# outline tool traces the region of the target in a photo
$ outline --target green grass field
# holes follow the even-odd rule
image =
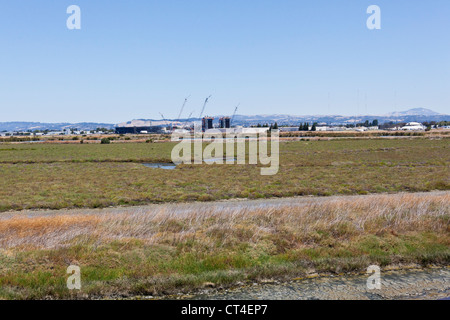
[[[448,138],[438,139],[417,138],[413,139],[377,139],[281,142],[280,149],[280,172],[274,176],[261,176],[257,165],[183,165],[174,170],[151,169],[143,166],[144,162],[170,162],[170,153],[174,143],[113,143],[108,145],[92,144],[0,144],[0,211],[40,208],[100,207],[168,202],[206,201],[235,198],[262,198],[304,195],[341,195],[407,191],[449,190],[450,186],[448,169],[450,157]]]

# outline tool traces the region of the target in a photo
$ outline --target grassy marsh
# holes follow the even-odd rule
[[[450,159],[448,139],[378,139],[280,142],[280,172],[274,176],[261,176],[257,165],[183,165],[172,171],[145,168],[143,162],[168,162],[173,143],[113,143],[108,145],[92,144],[0,144],[0,211],[19,210],[32,208],[55,209],[77,207],[88,208],[170,202],[209,201],[236,198],[258,198],[285,197],[301,195],[342,195],[410,191],[414,192],[449,189],[450,179],[448,170]]]
[[[425,265],[432,263],[445,264],[450,263],[450,229],[449,192],[426,194],[411,194],[295,199],[287,203],[272,204],[261,199],[261,206],[231,205],[216,203],[200,205],[168,205],[134,208],[106,209],[96,212],[44,212],[25,216],[18,214],[4,215],[0,220],[0,297],[9,299],[22,298],[73,298],[124,297],[142,295],[158,295],[195,290],[206,285],[228,286],[239,281],[254,281],[273,278],[287,279],[306,275],[307,271],[336,273],[363,270],[372,264],[385,265],[417,263]],[[66,287],[66,268],[73,264],[81,266],[82,291],[69,291]]]

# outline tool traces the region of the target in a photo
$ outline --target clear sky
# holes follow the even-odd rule
[[[195,110],[194,115],[199,116],[205,96],[213,95],[205,113],[210,115],[231,114],[240,102],[239,114],[268,114],[277,113],[301,115],[320,114],[379,114],[422,107],[443,113],[450,113],[450,0],[419,1],[415,0],[179,0],[113,0],[0,0],[0,121],[80,122],[85,121],[116,123],[139,118],[160,118],[159,111],[169,118],[176,118],[185,97],[191,95],[183,116]],[[381,8],[381,30],[367,30],[367,7],[373,3]],[[66,8],[73,3],[81,8],[81,30],[68,30]]]

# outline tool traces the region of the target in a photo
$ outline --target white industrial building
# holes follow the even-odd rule
[[[400,129],[403,130],[410,131],[414,131],[425,130],[425,128],[421,123],[415,122],[412,122],[408,123]]]

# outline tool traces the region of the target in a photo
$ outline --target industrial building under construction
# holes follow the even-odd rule
[[[214,118],[212,117],[205,117],[203,118],[202,119],[202,131],[205,132],[206,130],[213,129],[213,124]]]
[[[160,133],[164,131],[166,127],[162,126],[151,126],[135,127],[137,126],[131,127],[120,126],[115,128],[116,133],[119,134],[131,134],[156,133]]]
[[[184,101],[176,121],[168,121],[161,112],[160,114],[163,121],[155,121],[155,122],[159,122],[156,126],[154,121],[142,120],[134,120],[130,122],[119,125],[116,128],[116,134],[136,134],[159,133],[165,133],[170,132],[177,128],[182,129],[187,129],[192,128],[192,123],[187,123],[191,118],[193,111],[186,120],[181,121],[180,119],[189,97],[184,99]],[[207,116],[203,117],[205,109],[211,97],[211,95],[205,99],[198,119],[201,119],[203,132],[214,128],[214,118]],[[219,129],[228,129],[232,127],[232,123],[238,109],[239,105],[235,109],[232,117],[221,117],[219,120]]]
[[[223,117],[219,119],[219,127],[223,129],[226,129],[231,128],[231,118],[229,117]]]

